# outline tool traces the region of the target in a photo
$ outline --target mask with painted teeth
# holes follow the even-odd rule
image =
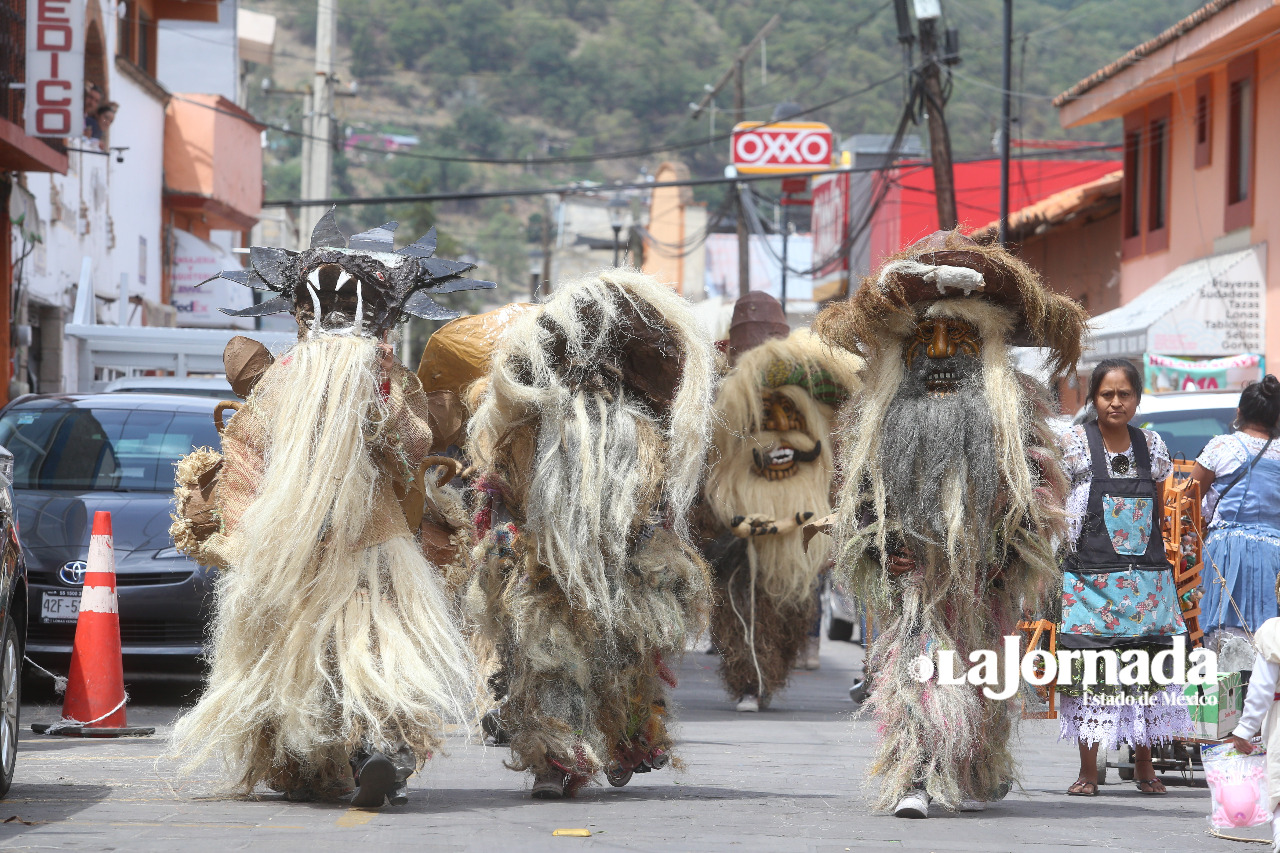
[[[822,446],[818,440],[810,451],[800,451],[788,445],[780,444],[769,450],[752,449],[756,473],[768,480],[778,480],[790,477],[799,472],[799,464],[815,461],[820,455]]]

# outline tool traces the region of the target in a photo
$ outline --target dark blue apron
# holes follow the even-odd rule
[[[1096,421],[1085,424],[1092,471],[1088,507],[1074,551],[1064,561],[1064,581],[1059,645],[1068,648],[1093,648],[1146,643],[1168,644],[1172,636],[1186,631],[1178,603],[1172,565],[1168,562],[1157,514],[1161,512],[1151,469],[1151,460],[1143,432],[1132,426],[1128,427],[1137,473],[1133,478],[1112,478],[1107,463],[1107,453]]]

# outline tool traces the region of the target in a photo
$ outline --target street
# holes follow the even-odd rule
[[[32,735],[29,723],[57,719],[58,704],[43,682],[29,679],[15,782],[0,811],[0,848],[164,851],[365,849],[500,850],[716,850],[821,851],[870,850],[967,851],[1057,850],[1228,851],[1242,847],[1207,835],[1208,790],[1171,784],[1165,797],[1144,797],[1112,774],[1096,799],[1068,797],[1062,793],[1075,776],[1075,748],[1056,742],[1057,721],[1024,722],[1020,750],[1025,789],[983,812],[951,816],[936,809],[927,822],[868,815],[859,790],[875,734],[866,720],[849,721],[848,684],[860,669],[861,647],[824,641],[820,672],[795,672],[792,685],[767,712],[747,716],[733,711],[715,680],[715,657],[695,651],[685,656],[676,697],[680,706],[683,770],[637,775],[626,788],[589,787],[574,800],[547,802],[528,798],[529,778],[504,769],[505,749],[455,742],[448,756],[432,761],[424,774],[411,780],[412,798],[406,807],[369,813],[337,805],[287,803],[270,793],[250,802],[217,796],[211,773],[179,786],[172,764],[161,759],[170,722],[191,696],[192,685],[145,683],[131,686],[130,724],[158,726],[154,738],[95,741]],[[591,838],[554,837],[554,829],[590,829]],[[1266,826],[1235,833],[1265,837]]]

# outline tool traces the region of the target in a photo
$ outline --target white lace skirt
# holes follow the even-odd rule
[[[1111,750],[1119,749],[1121,742],[1136,747],[1164,743],[1176,737],[1191,736],[1194,730],[1187,706],[1177,699],[1183,694],[1180,686],[1172,685],[1151,695],[1152,704],[1101,704],[1097,695],[1078,697],[1060,694],[1060,740],[1080,741],[1087,745],[1100,744]]]

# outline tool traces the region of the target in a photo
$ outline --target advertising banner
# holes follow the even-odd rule
[[[845,293],[848,287],[850,246],[843,245],[849,229],[850,199],[850,175],[844,171],[837,174],[820,176],[814,181],[812,222],[813,234],[813,254],[817,262],[828,261],[816,273],[813,286],[818,298],[831,298]]]
[[[1187,360],[1148,353],[1144,355],[1145,375],[1145,391],[1154,393],[1195,390],[1241,390],[1250,382],[1260,380],[1265,373],[1263,355],[1248,353],[1231,357],[1207,360]]]
[[[185,327],[253,329],[253,318],[233,318],[221,312],[219,308],[241,309],[252,305],[252,290],[226,280],[217,280],[198,287],[200,283],[226,269],[232,269],[240,264],[236,257],[221,247],[182,230],[174,229],[171,272],[172,304],[177,311],[177,326]]]
[[[24,127],[29,136],[66,138],[82,136],[84,127],[83,105],[84,85],[84,4],[65,0],[26,0],[26,58]]]

